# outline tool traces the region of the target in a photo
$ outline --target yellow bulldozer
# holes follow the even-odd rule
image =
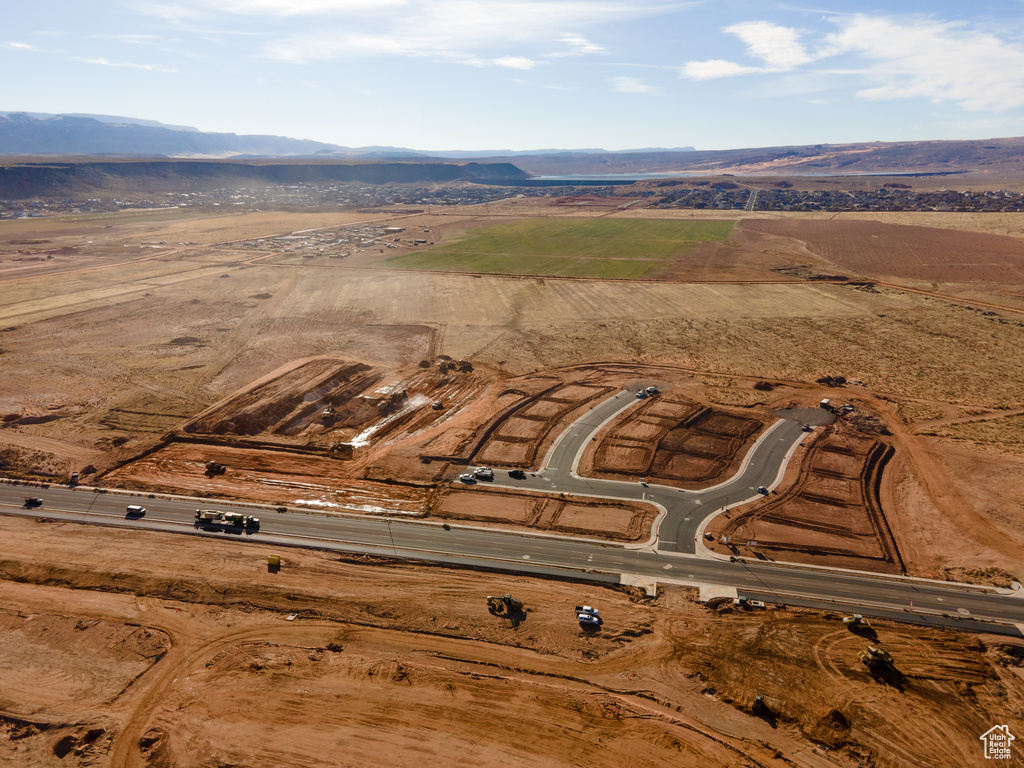
[[[501,596],[488,596],[487,599],[488,610],[492,613],[499,616],[506,616],[523,611],[523,602],[514,598],[509,593]]]
[[[892,655],[886,650],[876,646],[868,646],[865,650],[858,653],[858,658],[866,665],[870,668],[876,669],[880,668],[893,667],[894,661]]]

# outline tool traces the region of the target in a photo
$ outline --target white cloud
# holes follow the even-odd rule
[[[842,57],[861,62],[838,70],[809,69],[826,76],[822,88],[834,86],[836,76],[870,81],[855,92],[862,98],[875,100],[913,98],[955,102],[969,110],[1004,110],[1024,105],[1024,48],[994,34],[968,28],[964,23],[939,21],[922,17],[882,17],[857,14],[829,19],[839,29],[823,36],[817,48],[810,49],[800,41],[807,33],[762,21],[737,23],[722,30],[744,41],[749,55],[764,62],[756,67],[721,59],[686,62],[680,69],[681,76],[695,81],[743,75],[791,72],[830,58]]]
[[[582,35],[580,29],[678,11],[690,3],[667,0],[175,0],[142,0],[141,10],[172,20],[194,21],[197,15],[207,24],[215,22],[231,23],[231,17],[247,17],[251,19],[280,19],[282,32],[263,49],[269,59],[298,63],[322,60],[385,55],[438,58],[473,65],[526,66],[527,54],[540,55],[536,47],[558,43],[566,47],[550,58],[601,53],[605,50]],[[286,26],[293,17],[315,22],[308,31]]]
[[[213,10],[240,15],[261,16],[309,16],[342,15],[357,11],[379,11],[386,7],[407,6],[407,0],[202,0],[194,4]]]
[[[722,30],[736,36],[746,44],[748,54],[763,61],[763,66],[747,66],[721,59],[687,62],[680,70],[681,76],[696,80],[702,80],[736,76],[744,74],[787,71],[813,60],[799,40],[801,33],[794,29],[763,21],[740,22]]]
[[[524,70],[532,69],[537,63],[525,57],[515,56],[507,56],[493,59],[492,63],[501,67]]]
[[[75,57],[75,60],[91,64],[109,67],[122,68],[129,68],[147,71],[169,72],[173,72],[173,69],[167,69],[151,65],[141,64],[129,62],[115,62],[102,58],[93,58]]]
[[[901,23],[891,19],[858,15],[842,20],[844,29],[825,38],[831,52],[858,54],[875,63],[864,74],[881,84],[859,90],[858,95],[870,99],[890,99],[920,97],[938,101],[955,101],[970,110],[989,110],[1000,111],[1024,105],[1024,50],[990,33],[966,29],[963,24],[922,20]]]
[[[697,80],[713,79],[766,71],[762,68],[745,66],[734,62],[723,60],[708,60],[696,62],[688,62],[681,68],[681,75],[690,79]]]
[[[4,44],[11,48],[22,50],[37,51],[41,50],[29,44],[14,42],[8,42]]]
[[[635,78],[622,76],[609,79],[615,91],[623,93],[634,93],[650,95],[657,95],[661,89],[657,86],[646,84]]]
[[[568,46],[569,50],[551,54],[548,55],[555,58],[600,53],[606,53],[605,49],[601,46],[591,42],[579,34],[567,34],[559,38],[559,42],[563,43]]]
[[[802,34],[794,29],[763,21],[753,21],[735,24],[725,28],[724,31],[734,35],[747,45],[749,55],[764,60],[768,69],[781,71],[791,69],[812,60],[798,40]]]
[[[161,47],[165,41],[165,38],[150,34],[126,34],[98,33],[90,36],[96,39],[112,40],[131,45],[144,45],[156,47]]]

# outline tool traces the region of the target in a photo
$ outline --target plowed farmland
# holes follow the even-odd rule
[[[1020,287],[1024,285],[1024,242],[1015,237],[921,226],[892,225],[874,221],[853,221],[832,219],[827,221],[801,221],[791,220],[750,220],[742,223],[745,230],[802,240],[809,251],[844,273],[862,277],[906,281],[908,285],[932,287],[947,283],[952,287],[970,283],[977,290],[995,290],[1021,299]]]

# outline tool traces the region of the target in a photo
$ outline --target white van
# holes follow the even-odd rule
[[[146,515],[146,510],[144,507],[137,505],[128,505],[127,508],[127,516],[132,517],[140,517]]]

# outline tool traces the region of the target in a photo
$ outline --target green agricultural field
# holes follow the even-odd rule
[[[723,242],[730,234],[735,223],[730,221],[688,221],[537,219],[483,228],[469,232],[459,241],[432,249],[398,255],[387,259],[383,264],[395,268],[506,274],[519,274],[627,279],[641,277],[652,271],[656,273],[703,242]]]

